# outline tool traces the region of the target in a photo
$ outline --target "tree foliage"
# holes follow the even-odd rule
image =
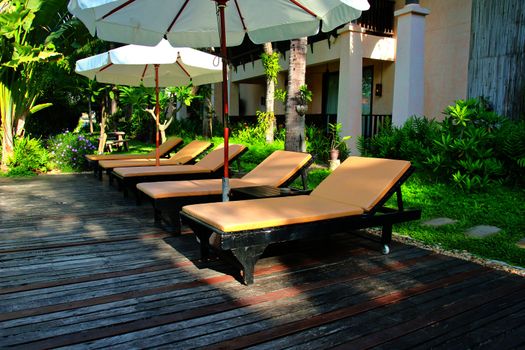
[[[30,114],[49,106],[49,103],[36,103],[41,94],[40,85],[35,82],[35,72],[40,64],[62,57],[55,49],[53,42],[48,39],[49,35],[55,28],[53,24],[59,25],[62,20],[59,9],[65,8],[65,0],[35,0],[15,1],[1,0],[0,5],[0,42],[2,49],[0,55],[0,111],[3,130],[2,145],[2,164],[4,168],[13,152],[14,135],[22,136],[24,132],[25,119]]]

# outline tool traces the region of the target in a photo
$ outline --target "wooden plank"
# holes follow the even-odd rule
[[[431,314],[436,307],[450,303],[467,296],[472,288],[493,284],[497,285],[497,281],[493,283],[491,274],[482,274],[453,285],[433,290],[374,310],[309,329],[257,345],[261,349],[273,349],[291,346],[295,347],[315,349],[330,348],[364,335],[372,333],[402,322],[413,319],[421,315]],[[402,289],[404,285],[394,284],[398,289]]]
[[[277,300],[270,300],[265,304],[267,309],[269,308],[273,311],[266,310],[263,314],[271,314],[271,319],[267,325],[259,320],[250,320],[251,323],[242,328],[237,327],[233,330],[222,332],[216,332],[217,324],[210,324],[207,328],[207,332],[205,327],[202,334],[196,334],[192,332],[193,337],[186,343],[177,343],[177,346],[183,348],[189,344],[197,342],[202,346],[215,342],[228,336],[235,337],[239,336],[242,331],[249,332],[253,332],[257,331],[259,327],[266,329],[276,326],[278,322],[274,311],[275,307],[286,309],[290,305],[275,306]],[[308,309],[312,299],[314,298],[317,292],[324,293],[327,286],[332,286],[333,296],[326,299],[329,300],[341,300],[342,297],[341,290],[344,290],[341,283],[344,279],[342,277],[329,282],[319,282],[315,283],[306,281],[306,285],[317,285],[318,288],[312,289],[309,288],[306,295],[308,298],[307,303],[308,307],[302,306],[303,309]],[[374,287],[374,283],[367,279],[367,275],[360,277],[362,281],[362,297],[368,300],[370,297],[369,289],[380,291],[382,289]],[[353,289],[359,283],[359,279],[352,279],[347,281],[349,282],[348,288]],[[180,340],[182,336],[179,334],[173,334],[172,341]],[[304,281],[296,280],[294,284],[305,285]],[[306,294],[302,293],[293,297],[294,300]],[[311,316],[305,317],[298,315],[298,318],[302,320]],[[356,301],[355,295],[347,300]],[[253,310],[253,305],[248,309]],[[153,339],[148,339],[149,343]],[[176,328],[180,329],[180,325]],[[183,333],[187,335],[187,331]]]
[[[381,345],[390,340],[396,339],[401,335],[406,335],[422,328],[431,326],[437,322],[444,320],[453,316],[457,313],[468,311],[483,305],[491,301],[499,298],[507,294],[513,293],[523,288],[522,285],[513,284],[493,289],[480,295],[473,296],[458,303],[453,303],[444,307],[440,310],[436,310],[429,314],[423,315],[414,319],[380,331],[373,334],[368,334],[353,341],[342,344],[334,349],[363,348],[369,348]]]
[[[494,305],[485,305],[483,309],[492,310],[493,314],[487,315],[480,319],[471,317],[476,315],[471,315],[470,321],[467,325],[459,328],[463,333],[451,338],[447,333],[439,342],[436,342],[435,348],[462,349],[469,347],[484,345],[502,349],[516,346],[516,340],[520,339],[517,343],[525,342],[525,337],[521,336],[515,331],[522,326],[525,319],[525,295],[519,296],[515,293],[509,296],[506,296],[500,301]],[[503,308],[498,310],[498,305]],[[475,326],[469,323],[472,322]]]
[[[143,329],[191,318],[199,317],[209,314],[226,311],[240,307],[258,304],[271,301],[282,298],[289,298],[305,290],[316,289],[326,284],[328,282],[319,282],[316,284],[306,285],[299,288],[291,287],[256,296],[249,296],[235,300],[235,302],[228,301],[216,304],[208,305],[204,308],[200,308],[156,317],[144,320],[139,320],[122,324],[116,325],[110,328],[97,329],[84,332],[78,332],[74,335],[39,341],[31,344],[25,344],[25,347],[32,348],[33,346],[37,348],[42,347],[54,347],[77,343],[79,341],[87,341]],[[219,276],[205,284],[212,284],[224,280],[228,276]],[[376,268],[377,272],[386,270]],[[370,275],[367,272],[365,276]],[[332,283],[337,283],[333,280]]]

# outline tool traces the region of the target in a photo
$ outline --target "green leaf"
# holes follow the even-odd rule
[[[53,103],[43,103],[34,106],[30,109],[30,113],[32,114],[37,112],[45,108],[49,107],[53,105]]]

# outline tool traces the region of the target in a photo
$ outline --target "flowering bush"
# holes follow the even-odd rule
[[[87,162],[85,158],[85,154],[93,154],[97,147],[94,142],[84,135],[73,133],[67,131],[53,137],[48,140],[48,148],[51,159],[54,163],[55,167],[63,171],[81,171],[87,169]]]

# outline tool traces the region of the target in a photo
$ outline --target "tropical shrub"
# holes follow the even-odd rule
[[[438,136],[440,132],[440,126],[438,122],[423,117],[411,116],[402,127],[394,127],[389,123],[385,124],[379,131],[379,133],[368,139],[359,136],[358,140],[357,147],[361,154],[368,156],[396,159],[403,159],[410,160],[418,169],[422,170],[426,168],[425,162],[427,158],[432,152],[434,145],[434,141]]]
[[[521,180],[525,164],[525,123],[518,123],[507,120],[490,110],[486,101],[481,98],[478,99],[458,100],[455,104],[447,107],[444,112],[446,116],[441,123],[421,117],[410,117],[402,127],[385,126],[377,135],[368,140],[360,138],[357,146],[363,155],[410,160],[415,166],[438,180],[450,182],[467,192],[482,189],[494,182],[512,178]]]
[[[315,126],[308,126],[308,124],[305,128],[305,132],[307,152],[311,154],[317,162],[326,162],[329,158],[329,153],[331,145],[331,141],[327,136],[324,130]]]
[[[525,182],[525,121],[518,121],[506,120],[496,134],[495,138],[495,142],[498,158],[503,161],[507,179],[512,182]]]
[[[434,140],[434,148],[425,162],[437,177],[450,180],[456,185],[468,192],[486,187],[492,182],[501,178],[504,172],[503,162],[498,159],[495,150],[496,143],[495,138],[496,133],[504,120],[494,112],[489,110],[486,102],[482,99],[457,100],[455,105],[447,107],[444,112],[446,116],[441,125],[440,136]]]
[[[94,139],[90,140],[87,136],[66,131],[49,139],[47,145],[54,166],[65,172],[86,170],[88,165],[84,155],[88,154],[93,154],[97,147],[97,143]]]
[[[23,176],[34,175],[37,173],[42,173],[47,172],[48,168],[47,166],[48,162],[48,153],[39,139],[27,137],[15,137],[13,152],[9,159],[9,167],[8,176]]]
[[[266,124],[268,124],[264,122],[264,116],[261,117],[261,114],[265,114],[258,111],[258,118],[261,120],[255,125],[250,125],[246,123],[238,123],[232,126],[231,131],[232,129],[231,135],[237,139],[241,142],[245,144],[255,144],[265,142],[266,132]]]

